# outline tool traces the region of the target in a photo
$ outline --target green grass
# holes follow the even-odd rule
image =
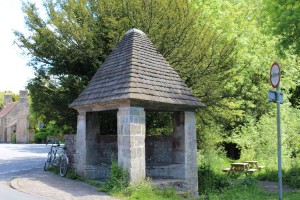
[[[276,193],[269,193],[265,191],[257,185],[253,185],[255,186],[238,186],[235,188],[231,188],[227,190],[223,190],[223,192],[218,194],[214,194],[208,195],[209,199],[212,200],[277,200],[278,198],[278,194]],[[283,195],[283,199],[288,200],[299,200],[300,198],[300,190],[293,192],[284,192]]]
[[[259,180],[267,180],[276,182],[277,174],[275,170],[267,168],[256,172],[250,176],[243,174],[228,177],[226,173],[222,172],[222,168],[228,167],[232,161],[228,159],[219,157],[219,163],[217,158],[209,161],[211,162],[204,162],[198,167],[199,179],[199,188],[200,196],[196,199],[225,200],[257,200],[274,200],[278,199],[278,193],[269,193],[263,190],[259,185]],[[122,169],[113,161],[112,168],[112,172],[111,176],[106,184],[102,184],[94,180],[87,180],[79,176],[72,170],[68,171],[67,178],[76,179],[97,187],[102,191],[104,191],[111,195],[122,199],[135,200],[193,200],[197,198],[188,195],[187,193],[183,194],[179,194],[174,188],[167,187],[163,188],[158,188],[149,180],[142,181],[136,184],[128,184],[128,173]],[[297,187],[299,183],[300,171],[298,165],[288,170],[284,170],[284,181],[287,185],[292,184]],[[300,190],[292,192],[283,192],[283,199],[288,200],[296,200],[300,199]],[[57,168],[51,168],[50,171],[58,173]]]
[[[258,183],[259,180],[266,180],[276,182],[278,177],[277,170],[277,165],[271,166],[269,165],[265,168],[261,170],[256,172],[250,176],[242,174],[232,177],[233,176],[228,177],[226,173],[222,172],[222,169],[225,168],[230,167],[230,163],[235,162],[242,162],[243,160],[238,161],[234,161],[227,158],[219,154],[209,156],[199,155],[198,162],[199,185],[200,199],[210,199],[221,200],[226,199],[235,200],[246,199],[269,200],[278,199],[278,193],[268,193],[261,188]],[[300,188],[300,164],[295,162],[293,165],[285,165],[285,168],[283,170],[283,184],[291,186],[296,188]],[[293,192],[283,192],[283,199],[294,200],[300,199],[300,190]]]
[[[156,187],[149,181],[143,181],[139,183],[130,186],[125,190],[127,191],[123,191],[123,195],[125,194],[128,200],[166,200],[170,199],[175,200],[180,200],[184,199],[184,197],[179,195],[174,188],[168,188],[170,187],[162,188],[160,189]]]
[[[223,181],[226,181],[226,186],[220,189],[207,190],[207,193],[200,195],[198,199],[202,200],[206,199],[215,200],[255,200],[278,200],[278,193],[269,193],[263,190],[258,184],[257,177],[253,176],[249,177],[244,175],[237,177],[228,177],[220,172],[220,174],[207,176],[206,178],[213,178],[217,177]],[[174,188],[167,187],[165,188],[158,188],[151,183],[148,179],[147,181],[142,181],[136,184],[130,185],[119,190],[109,191],[109,193],[113,196],[129,200],[194,200],[197,198],[187,195],[189,194],[178,194]],[[70,170],[67,175],[67,178],[75,179],[80,180],[88,184],[98,187],[100,186],[99,183],[93,180],[86,180],[76,174],[74,171]],[[283,192],[283,199],[288,200],[300,200],[300,190],[292,192]],[[56,168],[52,168],[49,170],[55,173],[58,172]],[[219,181],[213,180],[210,185],[218,182]]]

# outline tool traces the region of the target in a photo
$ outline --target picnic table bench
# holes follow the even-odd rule
[[[254,172],[263,168],[265,167],[263,166],[258,166],[258,161],[245,161],[241,163],[231,163],[231,167],[229,168],[225,168],[221,171],[229,173],[227,174],[229,175],[233,175],[237,173],[243,173],[247,175],[250,174],[254,173]]]
[[[259,170],[265,168],[265,166],[258,166],[258,161],[243,161],[244,163],[248,163],[249,164],[249,168],[258,169]]]

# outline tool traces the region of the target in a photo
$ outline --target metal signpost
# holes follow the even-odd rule
[[[280,103],[284,102],[283,101],[283,95],[280,91],[280,67],[279,63],[274,62],[272,66],[270,72],[270,81],[273,88],[276,88],[276,93],[272,91],[269,91],[269,101],[274,101],[272,93],[274,94],[275,93],[277,108],[277,135],[278,141],[277,145],[278,155],[278,190],[279,200],[282,200],[282,175],[281,156],[281,131],[280,112]]]

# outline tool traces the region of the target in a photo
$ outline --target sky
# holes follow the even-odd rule
[[[0,91],[11,91],[18,94],[20,90],[24,90],[28,80],[34,77],[34,71],[27,64],[29,60],[28,56],[21,55],[22,51],[15,45],[13,45],[15,37],[12,30],[17,30],[23,32],[25,31],[24,20],[23,13],[21,7],[21,0],[0,0]],[[31,0],[31,2],[37,1],[39,3],[43,2],[40,0]]]

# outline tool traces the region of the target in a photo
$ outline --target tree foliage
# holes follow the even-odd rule
[[[212,25],[212,20],[202,14],[203,10],[193,1],[180,0],[174,1],[143,0],[125,1],[109,0],[105,1],[87,0],[46,0],[43,5],[47,12],[46,16],[41,17],[38,10],[34,4],[28,3],[23,4],[27,28],[30,32],[26,34],[16,31],[15,33],[20,47],[25,49],[32,57],[30,65],[34,67],[36,74],[36,78],[32,79],[28,86],[32,97],[32,104],[34,111],[46,116],[46,121],[55,120],[60,124],[66,124],[74,129],[76,121],[75,112],[67,107],[79,94],[125,32],[133,27],[143,30],[157,47],[159,52],[163,54],[174,68],[179,72],[181,76],[193,90],[202,102],[213,105],[220,99],[217,88],[219,82],[228,80],[231,76],[228,70],[233,67],[233,59],[235,44],[235,37],[229,38]]]
[[[283,63],[285,68],[289,68],[288,70],[284,71],[283,76],[287,77],[286,81],[290,86],[286,88],[291,95],[290,100],[293,106],[299,108],[300,100],[299,102],[300,95],[299,91],[300,86],[299,79],[299,61],[298,57],[300,54],[300,2],[290,0],[286,1],[278,0],[268,0],[263,2],[263,12],[261,22],[265,31],[270,33],[277,37],[278,43],[276,50],[281,54],[284,59]]]
[[[277,151],[277,140],[276,123],[275,104],[274,106],[274,110],[268,113],[264,114],[258,122],[254,121],[241,129],[235,135],[233,141],[241,145],[243,153],[243,159],[245,160],[253,158],[260,158],[264,162],[269,163],[269,168],[276,166],[276,162],[273,161],[277,159],[277,154],[273,153]],[[286,165],[286,167],[291,167],[291,163],[292,159],[298,159],[300,155],[300,134],[299,130],[300,126],[298,122],[300,115],[299,110],[289,106],[289,103],[287,103],[282,106],[281,118],[282,124],[282,130],[281,134],[282,142],[282,153],[283,161]]]
[[[219,162],[221,157],[214,157],[223,148],[219,145],[224,141],[237,143],[241,147],[242,158],[249,159],[260,158],[271,162],[274,156],[274,146],[273,129],[274,108],[267,100],[267,94],[271,87],[269,83],[269,73],[270,67],[274,61],[280,61],[281,67],[281,88],[285,95],[285,102],[291,99],[292,105],[297,108],[290,108],[288,103],[284,105],[284,137],[284,145],[287,155],[285,159],[295,155],[299,156],[297,143],[299,136],[297,123],[294,119],[298,119],[299,92],[298,88],[299,82],[295,81],[299,79],[299,63],[297,55],[290,51],[285,50],[285,57],[277,53],[276,48],[277,41],[281,41],[281,37],[265,34],[259,21],[262,17],[262,5],[267,5],[263,1],[237,0],[203,0],[197,1],[175,0],[108,0],[104,1],[94,0],[44,0],[44,7],[47,16],[42,16],[33,4],[25,3],[23,7],[29,33],[15,32],[20,47],[26,50],[32,58],[30,65],[35,69],[36,77],[31,80],[28,86],[32,100],[32,108],[36,115],[45,122],[55,121],[56,125],[67,132],[74,131],[76,124],[76,111],[67,107],[77,97],[127,30],[134,27],[144,31],[160,52],[177,71],[201,102],[205,103],[208,107],[197,111],[197,129],[199,148],[203,158],[207,157],[212,158],[206,162]],[[163,123],[171,120],[168,114],[147,113],[147,128],[165,133],[173,128]],[[164,116],[162,120],[157,120],[157,115]],[[289,113],[294,120],[288,119]],[[147,134],[156,134],[151,132]]]
[[[279,37],[279,46],[282,53],[286,50],[292,50],[295,54],[300,55],[300,1],[288,0],[285,1],[281,0],[265,0],[264,3],[264,9],[265,13],[263,19],[266,26],[271,33]]]
[[[269,68],[276,55],[273,50],[275,43],[272,38],[261,33],[257,23],[259,17],[260,9],[257,2],[245,1],[212,1],[204,1],[200,4],[204,13],[211,21],[216,30],[222,33],[225,38],[233,38],[235,42],[234,57],[232,58],[233,62],[233,66],[225,73],[223,78],[213,83],[207,82],[210,86],[214,84],[214,92],[218,95],[218,99],[210,104],[213,105],[206,110],[201,112],[200,117],[205,116],[203,126],[218,124],[223,127],[226,131],[231,131],[237,127],[246,124],[251,118],[258,119],[265,113],[268,108],[266,100],[267,96]],[[211,80],[208,76],[205,80]]]

